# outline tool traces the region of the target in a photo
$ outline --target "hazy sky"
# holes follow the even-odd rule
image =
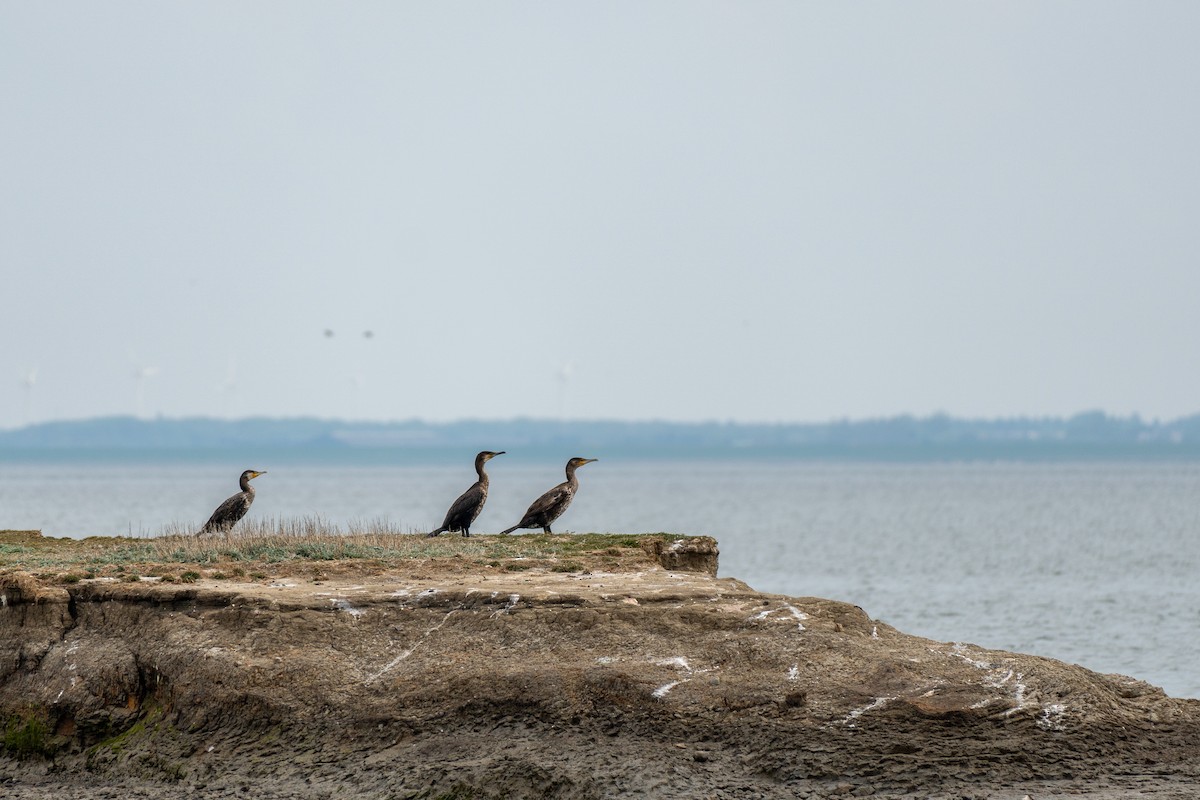
[[[381,419],[535,416],[802,421],[942,411],[958,415],[1069,414],[1086,408],[1173,418],[1200,410],[1200,46],[1200,4],[1192,2],[669,2],[40,3],[0,0],[0,256],[5,300],[0,318],[0,426],[104,414],[311,415]]]

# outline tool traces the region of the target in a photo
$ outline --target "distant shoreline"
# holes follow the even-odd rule
[[[252,456],[280,461],[361,464],[434,463],[456,461],[485,447],[510,451],[510,461],[528,457],[605,454],[632,460],[780,460],[918,462],[979,461],[1200,461],[1200,415],[1164,422],[1092,412],[1065,418],[959,419],[941,415],[817,423],[750,424],[746,423],[521,419],[429,423],[418,420],[390,422],[350,422],[312,418],[190,419],[143,419],[120,417],[44,423],[0,432],[0,462],[61,461],[222,461],[232,456]]]
[[[879,463],[911,464],[968,462],[1063,463],[1183,463],[1200,462],[1200,444],[1165,445],[1075,444],[990,444],[887,446],[860,446],[726,447],[566,445],[519,445],[502,442],[498,445],[511,448],[509,462],[534,461],[585,453],[633,462],[744,461]],[[338,464],[352,467],[456,464],[475,452],[475,446],[415,447],[284,446],[247,444],[236,446],[204,447],[77,447],[57,446],[17,448],[0,447],[0,464],[42,464],[223,463],[246,458],[268,461],[274,464]],[[479,447],[495,442],[481,437]]]

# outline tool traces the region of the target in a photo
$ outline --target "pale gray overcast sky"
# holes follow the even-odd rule
[[[537,416],[792,421],[946,411],[958,415],[1068,414],[1088,408],[1169,418],[1200,411],[1200,247],[1200,2],[358,2],[33,3],[5,0],[0,3],[0,239],[5,304],[0,319],[0,425],[107,414],[332,416],[375,419]]]

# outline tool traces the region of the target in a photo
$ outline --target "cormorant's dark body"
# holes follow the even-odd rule
[[[496,456],[504,454],[504,452],[482,451],[476,455],[475,466],[479,480],[454,501],[447,513],[441,527],[427,535],[433,537],[447,531],[453,532],[461,530],[464,537],[469,537],[469,527],[479,515],[487,499],[489,484],[489,478],[484,468],[487,461]]]
[[[507,534],[521,528],[542,528],[545,533],[552,533],[551,524],[563,514],[572,501],[579,484],[575,473],[578,467],[597,460],[575,457],[568,461],[566,467],[566,481],[556,486],[537,499],[527,510],[519,523],[500,533]]]
[[[212,532],[224,532],[230,530],[248,511],[255,498],[255,490],[249,482],[266,471],[245,470],[240,477],[239,483],[241,491],[225,500],[213,513],[197,535]]]

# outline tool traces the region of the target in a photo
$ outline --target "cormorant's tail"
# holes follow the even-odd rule
[[[445,532],[450,529],[445,527],[441,527],[436,530],[429,532],[426,537],[430,538],[435,537],[439,535],[443,532]]]
[[[501,531],[499,535],[505,535],[509,534],[513,531],[521,527],[519,524],[502,531]]]

